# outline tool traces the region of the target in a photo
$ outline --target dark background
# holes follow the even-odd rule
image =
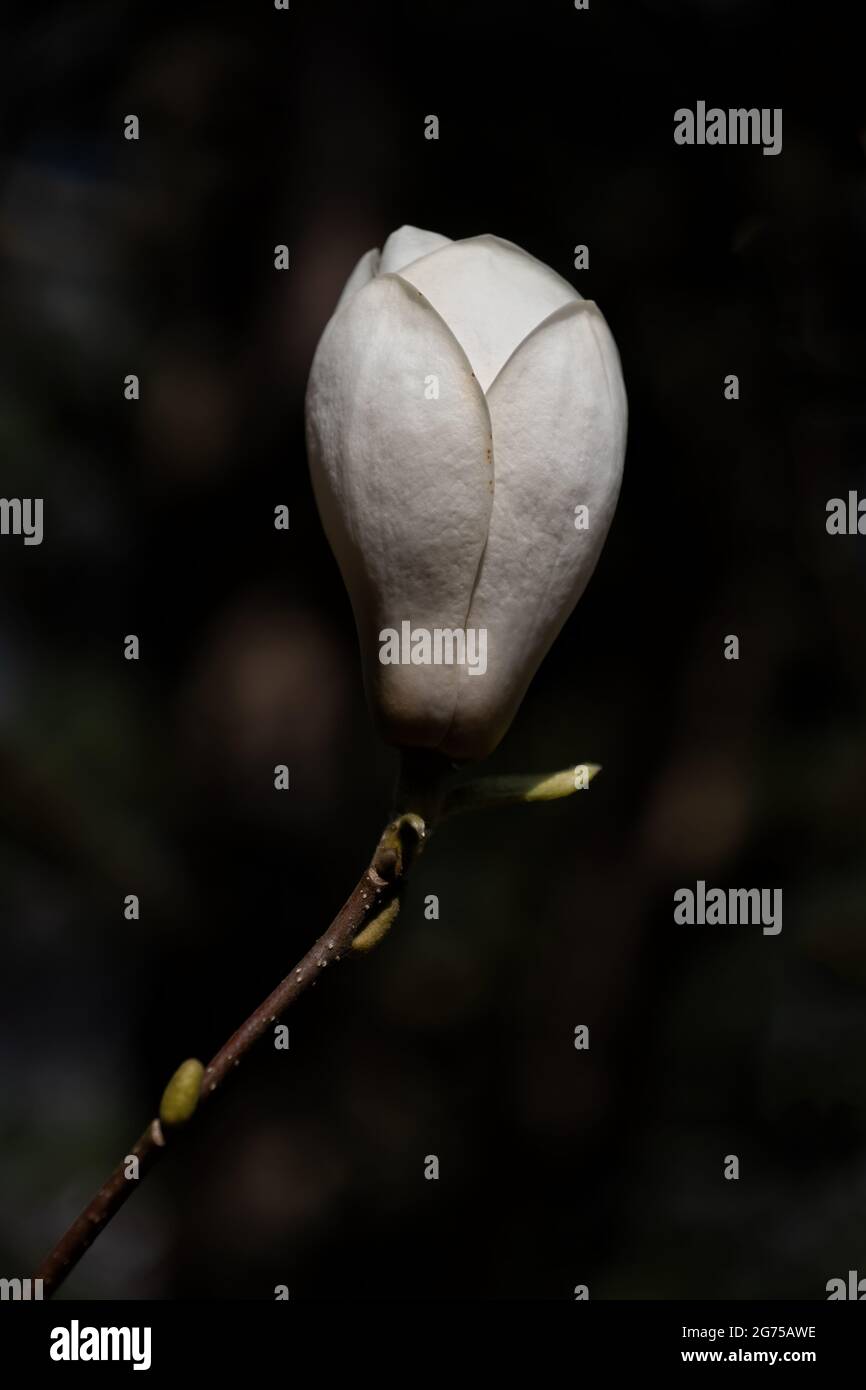
[[[863,356],[866,123],[844,65],[853,39],[828,30],[825,10],[724,2],[472,4],[334,5],[320,0],[172,8],[107,1],[10,10],[0,71],[0,494],[46,498],[43,546],[0,538],[0,1046],[0,1274],[27,1274],[136,1137],[183,1057],[208,1057],[322,931],[366,861],[388,811],[396,760],[369,729],[349,605],[315,513],[305,460],[302,399],[312,350],[358,256],[405,221],[458,237],[489,231],[520,243],[598,301],[621,348],[631,428],[621,502],[595,578],[534,683],[490,770],[541,771],[588,759],[605,765],[588,796],[444,825],[420,863],[398,931],[367,961],[346,964],[292,1011],[290,1052],[260,1051],[88,1254],[64,1292],[82,1298],[268,1298],[284,1282],[294,1298],[569,1298],[579,1282],[596,1298],[824,1298],[827,1279],[866,1268],[866,749],[865,540],[826,535],[826,500],[866,486]],[[673,111],[696,104],[784,106],[784,153],[674,145]],[[714,885],[784,889],[784,929],[674,926],[672,892],[701,878]],[[123,401],[126,373],[141,375],[141,402]],[[291,532],[273,531],[275,504],[291,506]],[[291,792],[273,791],[276,762],[290,765]],[[125,634],[141,636],[141,661],[122,660]],[[137,145],[121,138],[128,112],[142,120]],[[122,917],[128,892],[141,895],[140,923]],[[740,662],[722,659],[726,634],[740,635]],[[290,245],[291,271],[272,268],[278,242]],[[573,271],[575,244],[589,244],[590,270]],[[728,1153],[740,1155],[740,1182],[722,1179]],[[439,894],[441,920],[424,920],[425,894]],[[740,375],[741,401],[722,398],[729,372]],[[572,1047],[578,1023],[591,1028],[589,1052]],[[440,116],[439,142],[422,137],[428,113]],[[429,1153],[440,1156],[440,1181],[422,1177]]]

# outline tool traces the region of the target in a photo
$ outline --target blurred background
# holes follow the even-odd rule
[[[352,265],[405,221],[458,237],[489,231],[521,244],[599,302],[620,346],[630,403],[630,437],[621,503],[594,579],[534,683],[490,770],[541,771],[588,759],[605,767],[586,797],[444,825],[419,865],[399,928],[369,960],[346,964],[291,1012],[289,1053],[264,1047],[123,1210],[69,1280],[64,1297],[269,1298],[280,1283],[296,1298],[567,1298],[584,1282],[593,1298],[824,1298],[827,1279],[866,1268],[866,674],[866,540],[826,535],[826,500],[866,486],[863,339],[866,128],[856,83],[800,81],[788,38],[820,73],[820,34],[760,3],[569,3],[337,6],[324,0],[166,8],[133,0],[11,8],[0,63],[0,494],[45,498],[44,544],[0,538],[0,1273],[26,1275],[140,1133],[178,1062],[209,1057],[328,924],[366,862],[389,809],[396,759],[370,732],[348,601],[315,512],[305,461],[302,396],[313,349]],[[696,103],[784,107],[784,153],[674,145],[673,110]],[[675,926],[672,893],[696,882],[784,889],[784,929]],[[291,767],[291,792],[273,791],[274,764]],[[123,377],[140,374],[141,401],[124,401]],[[122,660],[127,633],[141,637],[141,661]],[[273,270],[275,244],[290,246],[291,271]],[[125,894],[140,895],[141,921],[123,919]],[[740,375],[740,402],[722,397],[727,373]],[[278,503],[291,507],[290,532],[272,528]],[[740,661],[723,660],[725,635],[740,636]],[[722,1179],[728,1153],[740,1156],[740,1182]],[[140,141],[122,139],[127,113],[141,119]],[[424,1181],[425,1155],[440,1157],[440,1181]],[[576,244],[589,245],[589,270],[572,269]],[[574,1050],[576,1025],[590,1026],[590,1051]],[[429,113],[440,116],[439,142],[422,138]],[[439,895],[440,920],[423,917],[428,893]]]

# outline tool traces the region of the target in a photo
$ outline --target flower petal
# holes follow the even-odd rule
[[[387,239],[383,248],[380,273],[400,272],[414,261],[452,243],[450,239],[440,234],[420,229],[410,225],[404,225],[392,233]]]
[[[315,493],[325,530],[350,594],[358,628],[368,694],[387,738],[402,743],[435,747],[450,724],[456,691],[457,666],[381,665],[379,631],[409,622],[413,628],[463,627],[488,528],[493,498],[493,467],[490,419],[487,405],[463,351],[441,318],[419,291],[395,274],[377,277],[352,297],[326,328],[313,362],[307,394],[308,448]],[[432,377],[438,378],[438,399],[428,399]]]
[[[548,267],[513,244],[489,234],[452,243],[412,263],[401,274],[419,288],[441,314],[464,349],[485,393],[502,366],[526,336],[556,308],[581,299],[575,289]]]
[[[537,668],[588,583],[605,539],[619,493],[626,442],[627,404],[617,349],[603,316],[592,301],[581,300],[558,309],[523,342],[497,376],[488,393],[496,462],[496,487],[488,537],[466,626],[487,629],[487,672],[474,677],[461,667],[457,711],[443,750],[455,758],[483,756],[494,748],[508,727]],[[575,529],[575,508],[581,504],[589,509],[588,529]]]
[[[346,281],[335,309],[335,313],[376,275],[379,267],[380,255],[378,248],[372,248],[361,257]]]

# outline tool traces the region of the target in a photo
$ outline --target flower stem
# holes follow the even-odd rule
[[[351,953],[352,941],[400,890],[416,853],[426,837],[426,826],[417,813],[386,826],[371,861],[331,925],[293,969],[218,1051],[201,1076],[200,1098],[184,1129],[192,1129],[204,1105],[209,1102],[258,1041],[268,1034],[292,1003],[321,976],[325,969]],[[36,1270],[35,1277],[43,1281],[43,1297],[53,1295],[168,1146],[175,1142],[175,1129],[155,1118]]]

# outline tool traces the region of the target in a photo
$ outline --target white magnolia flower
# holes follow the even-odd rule
[[[308,450],[317,505],[351,598],[359,635],[368,697],[386,739],[401,746],[434,748],[455,760],[481,757],[493,750],[505,733],[534,674],[590,578],[616,506],[625,451],[627,403],[616,344],[600,311],[549,268],[509,242],[487,234],[454,242],[438,234],[404,226],[359,261],[318,344],[307,391]],[[455,664],[382,664],[382,633],[410,623],[412,630],[486,632],[486,670]],[[577,507],[589,509],[585,530],[574,525]]]

